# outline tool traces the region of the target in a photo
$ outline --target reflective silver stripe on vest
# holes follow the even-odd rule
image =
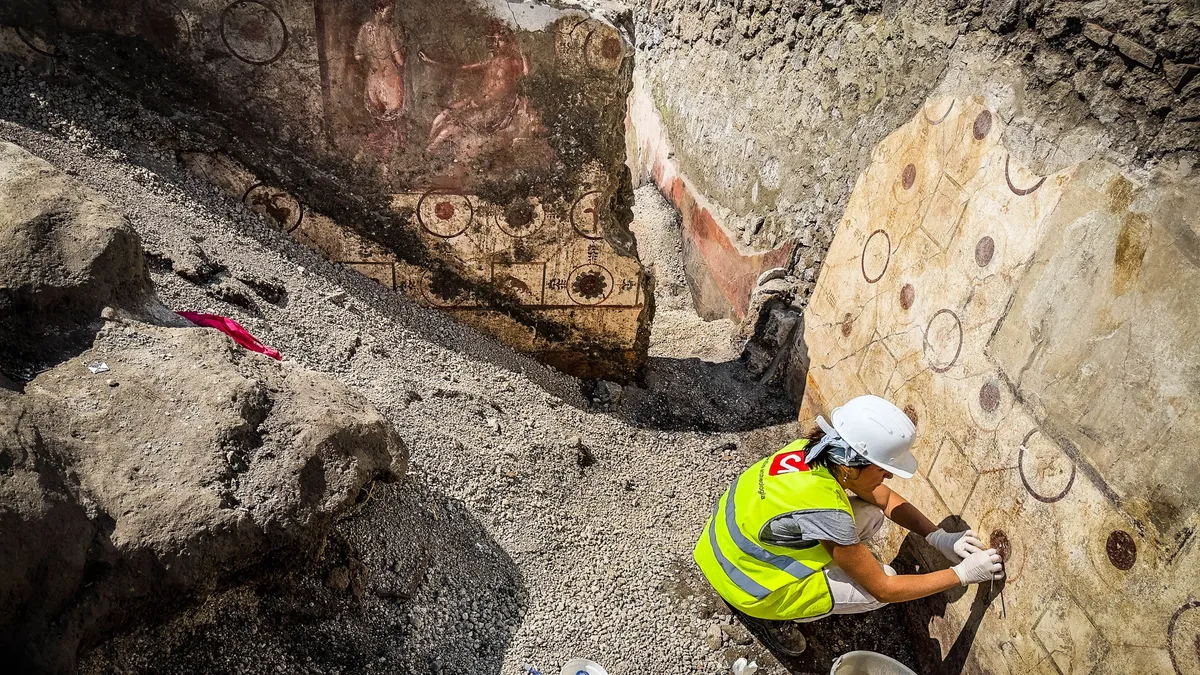
[[[763,600],[772,592],[756,582],[725,557],[718,544],[716,533],[716,522],[719,509],[719,505],[714,507],[708,530],[708,537],[710,545],[719,564],[729,578],[739,589],[758,600]]]
[[[813,574],[816,570],[791,557],[774,554],[754,543],[743,534],[736,521],[735,504],[735,497],[740,476],[738,476],[729,489],[725,510],[725,521],[726,527],[736,546],[745,554],[761,562],[772,566],[794,577],[798,580],[802,580]]]

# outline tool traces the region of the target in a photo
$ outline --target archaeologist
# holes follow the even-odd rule
[[[694,549],[694,558],[712,586],[745,622],[758,625],[768,647],[787,655],[797,655],[805,649],[792,621],[807,622],[831,615],[867,612],[889,603],[920,599],[958,586],[1003,579],[1002,561],[996,550],[985,550],[973,531],[950,533],[935,526],[923,513],[883,483],[894,476],[910,478],[917,469],[917,461],[910,451],[916,429],[907,416],[893,404],[877,396],[861,396],[832,411],[832,425],[818,415],[819,429],[746,469],[720,499]],[[877,560],[862,542],[878,532],[885,517],[922,537],[954,564],[951,568],[924,574],[900,575]],[[785,644],[790,631],[795,644]]]

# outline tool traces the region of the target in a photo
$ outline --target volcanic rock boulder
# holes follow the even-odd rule
[[[0,601],[0,661],[20,672],[70,672],[78,647],[94,644],[133,620],[152,621],[223,584],[311,551],[372,480],[394,478],[405,473],[407,451],[391,425],[361,397],[326,377],[246,351],[215,330],[154,325],[145,321],[174,316],[154,300],[137,237],[118,213],[92,193],[13,145],[0,147],[0,257],[6,304],[3,350],[21,347],[23,362],[56,364],[23,386],[0,379]],[[90,346],[64,357],[61,347],[71,341]],[[108,369],[94,374],[88,365],[103,361]]]
[[[86,344],[87,327],[111,301],[137,307],[151,295],[151,288],[138,238],[122,213],[44,161],[14,145],[0,141],[0,369],[15,379],[24,379],[57,356]]]
[[[16,671],[67,667],[73,655],[70,649],[49,647],[58,617],[64,615],[97,567],[88,564],[90,552],[97,540],[98,528],[87,515],[85,508],[71,493],[65,472],[52,467],[57,449],[47,446],[34,426],[31,411],[23,396],[0,390],[0,535],[5,543],[0,550],[0,658]]]

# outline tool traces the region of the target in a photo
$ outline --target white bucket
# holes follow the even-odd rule
[[[917,675],[916,673],[897,661],[887,656],[869,651],[855,651],[846,654],[835,660],[830,675]]]
[[[574,659],[565,664],[560,675],[608,675],[607,671],[597,663],[586,659]]]

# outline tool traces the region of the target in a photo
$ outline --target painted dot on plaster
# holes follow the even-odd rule
[[[455,214],[455,209],[454,205],[447,201],[441,201],[435,207],[435,215],[442,220],[450,220]]]
[[[601,46],[601,54],[608,59],[617,59],[621,54],[621,47],[620,43],[616,38],[609,36],[604,39]]]
[[[979,403],[981,408],[986,412],[994,412],[999,408],[1000,402],[1000,391],[996,384],[988,382],[981,387],[979,394]]]
[[[908,417],[915,427],[918,424],[919,418],[918,414],[914,407],[910,404],[904,407],[903,410],[904,414]]]
[[[902,309],[907,310],[911,308],[915,300],[915,288],[910,284],[906,284],[901,288],[899,301]]]
[[[850,313],[846,313],[841,324],[841,332],[844,337],[849,337],[852,331],[853,317]]]
[[[1008,561],[1012,552],[1012,547],[1011,542],[1007,534],[1002,529],[996,529],[990,534],[989,541],[989,547],[997,551],[1004,561]]]
[[[909,163],[903,168],[902,175],[902,185],[905,190],[909,189],[914,185],[916,178],[916,168],[913,163]]]
[[[972,127],[972,134],[975,140],[982,140],[989,134],[992,127],[992,114],[987,110],[983,110],[976,118]]]
[[[992,261],[995,251],[995,241],[989,236],[983,236],[977,243],[975,250],[975,261],[979,267],[985,267]]]
[[[1127,571],[1134,566],[1137,556],[1136,544],[1132,536],[1128,532],[1121,530],[1115,530],[1109,536],[1106,543],[1106,552],[1111,563],[1119,570]]]

